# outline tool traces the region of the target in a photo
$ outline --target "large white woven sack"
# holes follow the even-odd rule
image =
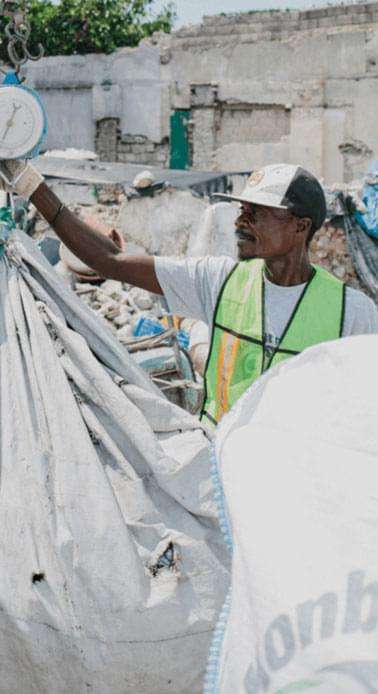
[[[362,336],[322,344],[270,371],[241,398],[219,428],[216,445],[219,469],[225,496],[225,513],[233,549],[232,591],[223,614],[210,660],[206,691],[224,694],[291,694],[308,690],[317,694],[373,694],[378,688],[378,336]]]
[[[227,581],[227,559],[215,516],[209,472],[209,441],[197,420],[162,397],[108,330],[61,282],[28,237],[17,233],[0,261],[0,428],[1,482],[0,523],[0,694],[156,694],[200,692],[214,620],[222,602]]]

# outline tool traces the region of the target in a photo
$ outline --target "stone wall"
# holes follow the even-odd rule
[[[122,49],[110,55],[64,56],[45,58],[28,66],[26,74],[28,85],[39,91],[47,112],[49,123],[49,131],[43,149],[62,149],[70,147],[93,150],[97,149],[102,159],[110,161],[127,161],[163,165],[167,160],[169,128],[169,86],[162,74],[161,48],[151,42],[145,42],[135,49]]]
[[[165,166],[169,161],[170,116],[176,110],[189,111],[190,166],[197,169],[247,171],[265,164],[281,161],[303,164],[328,183],[347,181],[363,175],[371,158],[378,157],[377,103],[378,99],[378,1],[302,11],[266,11],[206,17],[201,25],[182,28],[170,35],[161,34],[144,41],[135,49],[122,49],[113,54],[45,58],[27,68],[28,83],[39,90],[49,115],[50,131],[44,147],[97,149],[102,159]]]
[[[130,163],[145,164],[150,166],[165,167],[169,166],[169,142],[168,138],[164,138],[161,142],[157,143],[142,135],[138,135],[122,134],[119,118],[105,118],[97,121],[96,128],[95,149],[102,161],[112,161],[126,163]]]
[[[305,11],[265,11],[204,18],[202,25],[184,28],[172,34],[171,47],[172,108],[190,108],[193,127],[193,164],[202,168],[244,170],[278,161],[301,162],[329,183],[351,179],[362,174],[371,158],[378,155],[378,130],[376,124],[376,105],[378,97],[378,3],[343,5]],[[204,127],[211,128],[211,132],[204,133]]]

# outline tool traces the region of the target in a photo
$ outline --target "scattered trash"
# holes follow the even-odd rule
[[[158,335],[164,333],[165,331],[164,327],[158,322],[145,317],[141,317],[136,325],[134,329],[134,336],[140,337],[150,335]],[[181,330],[177,332],[177,339],[181,347],[188,350],[189,344],[189,335],[185,331]]]
[[[239,207],[221,202],[210,205],[209,200],[194,194],[193,190],[178,190],[169,185],[157,192],[156,185],[165,181],[161,171],[114,164],[113,169],[105,163],[72,158],[75,152],[70,152],[67,159],[48,157],[39,160],[39,164],[53,183],[55,191],[69,198],[68,207],[94,227],[111,236],[127,254],[151,254],[181,257],[212,255],[238,257],[233,230]],[[209,330],[202,322],[167,315],[168,311],[162,307],[161,298],[143,290],[112,280],[105,281],[62,246],[61,261],[55,265],[57,271],[112,332],[171,399],[194,412],[194,402],[200,403],[202,380],[208,354]],[[375,241],[358,228],[356,217],[344,203],[348,198],[362,215],[367,210],[362,197],[364,185],[376,185],[376,173],[373,165],[365,179],[336,185],[326,191],[329,211],[326,223],[316,234],[310,246],[310,260],[322,266],[352,287],[364,290],[378,300],[376,273],[377,253]],[[34,238],[40,241],[54,233],[35,211],[32,217]],[[125,191],[133,185],[141,186],[142,193],[129,199]],[[201,180],[202,172],[190,172],[189,181]],[[46,245],[46,254],[55,263],[53,247],[47,252],[50,241]],[[149,185],[154,189],[154,196],[144,195]],[[128,173],[123,186],[118,182]],[[83,203],[76,202],[81,194]],[[76,199],[71,189],[78,191]]]
[[[373,238],[378,239],[378,161],[375,161],[370,168],[368,173],[362,193],[362,201],[364,208],[363,210],[356,209],[355,213],[355,217],[359,225],[367,234]]]

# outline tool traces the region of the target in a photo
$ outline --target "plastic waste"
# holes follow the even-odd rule
[[[362,201],[364,209],[363,211],[357,209],[354,214],[355,218],[360,226],[367,234],[373,238],[378,239],[378,159],[371,164],[368,174],[365,179],[365,184],[362,193]]]
[[[137,337],[158,335],[164,333],[165,329],[159,321],[155,321],[149,318],[141,316],[138,321],[134,329],[134,336]],[[189,335],[185,331],[179,330],[177,333],[177,338],[179,343],[182,348],[187,349],[189,345]]]

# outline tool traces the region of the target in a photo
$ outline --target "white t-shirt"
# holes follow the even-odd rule
[[[220,257],[207,256],[202,258],[191,258],[182,260],[168,257],[155,257],[155,268],[158,280],[166,298],[171,312],[177,315],[201,320],[211,328],[219,293],[225,280],[235,265],[235,261],[228,256]],[[285,287],[274,284],[265,277],[265,341],[267,348],[267,354],[276,347],[304,288],[305,284],[289,287]],[[378,309],[372,300],[360,291],[347,287],[346,293],[343,337],[362,334],[378,333]]]

